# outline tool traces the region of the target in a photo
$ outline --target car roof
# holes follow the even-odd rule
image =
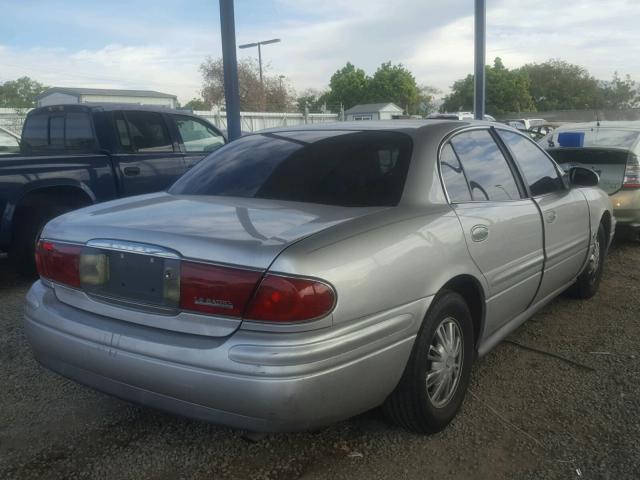
[[[486,121],[466,120],[436,119],[417,120],[413,119],[399,119],[394,120],[355,121],[347,122],[331,122],[272,128],[258,131],[253,133],[257,134],[296,131],[401,131],[407,133],[426,130],[433,128],[439,129],[447,125],[451,127],[451,130],[464,127],[477,125],[482,126],[495,126],[495,123]]]
[[[29,113],[37,113],[54,111],[58,110],[71,111],[120,111],[124,110],[133,111],[146,111],[162,113],[169,113],[203,118],[193,114],[190,110],[183,110],[160,106],[143,105],[127,103],[94,103],[88,102],[80,104],[59,104],[40,107],[34,109]]]

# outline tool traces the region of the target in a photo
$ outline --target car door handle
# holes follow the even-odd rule
[[[138,167],[125,167],[124,170],[124,174],[128,176],[136,176],[140,174],[140,168]]]
[[[557,219],[557,214],[555,210],[552,210],[545,212],[545,219],[547,223],[554,223]]]
[[[479,224],[481,225],[476,225],[471,228],[471,238],[473,242],[479,242],[483,241],[487,239],[489,235],[489,230],[488,226]]]

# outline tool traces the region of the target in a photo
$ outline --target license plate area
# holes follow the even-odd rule
[[[80,264],[80,272],[81,286],[88,294],[123,301],[132,304],[145,305],[175,309],[179,307],[180,281],[180,260],[177,259],[124,251],[110,250],[91,247],[85,247],[81,255]]]

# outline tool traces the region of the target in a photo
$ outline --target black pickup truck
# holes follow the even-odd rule
[[[223,145],[226,141],[222,133],[206,120],[178,110],[112,104],[64,105],[37,108],[29,112],[24,124],[19,153],[0,152],[0,251],[8,252],[10,259],[25,271],[33,270],[33,250],[38,234],[46,222],[57,215],[92,204],[118,198],[164,190],[180,176],[209,153]]]

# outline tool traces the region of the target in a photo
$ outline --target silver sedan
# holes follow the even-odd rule
[[[452,420],[463,402],[473,362],[564,290],[581,299],[596,294],[615,225],[609,197],[597,187],[597,174],[577,167],[566,174],[533,141],[510,127],[482,122],[437,120],[345,123],[274,130],[245,136],[210,155],[165,192],[94,205],[56,218],[45,227],[36,249],[40,278],[26,295],[25,328],[36,358],[48,368],[81,383],[134,402],[234,427],[265,431],[310,429],[383,405],[394,422],[416,432],[438,432]]]

